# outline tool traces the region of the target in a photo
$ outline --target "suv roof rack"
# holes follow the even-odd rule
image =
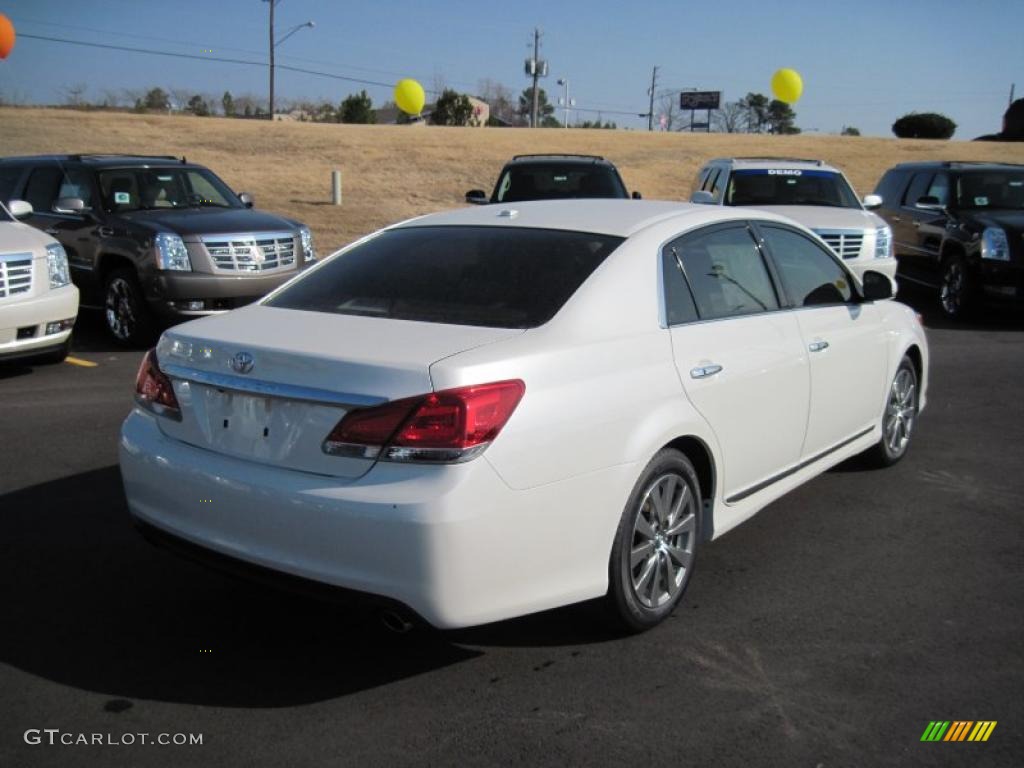
[[[1023,164],[1000,161],[991,161],[980,160],[968,161],[952,160],[950,161],[941,161],[940,165],[944,167],[975,166],[995,165],[1014,166],[1021,166]]]
[[[538,153],[536,154],[522,154],[513,156],[513,160],[533,158],[558,157],[569,157],[594,160],[595,161],[605,161],[604,157],[594,155],[570,153]]]
[[[171,155],[145,155],[129,153],[80,153],[67,156],[74,161],[80,161],[87,158],[95,159],[104,158],[128,158],[151,159],[170,160],[180,162],[183,164],[187,163],[185,156],[179,157]]]
[[[792,162],[797,162],[814,164],[821,166],[825,164],[821,159],[816,159],[770,156],[746,156],[742,157],[724,158],[739,161],[769,161]]]

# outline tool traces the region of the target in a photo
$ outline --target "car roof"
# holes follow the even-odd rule
[[[892,170],[927,169],[975,170],[992,169],[1004,169],[1021,170],[1024,165],[997,161],[920,161],[903,163],[894,166]]]
[[[601,156],[573,154],[524,154],[515,156],[505,165],[536,164],[578,164],[614,166],[611,162]]]
[[[178,158],[170,155],[154,156],[108,153],[103,154],[57,154],[13,157],[1,158],[0,162],[15,164],[61,163],[70,162],[78,162],[98,168],[136,166],[144,167],[157,166],[183,166],[195,167],[195,163],[190,163],[183,157]]]
[[[534,228],[597,233],[627,238],[651,226],[676,219],[681,227],[692,227],[724,221],[765,220],[793,223],[789,219],[756,209],[714,206],[668,201],[590,198],[532,201],[469,207],[423,216],[396,224],[393,228],[440,226],[494,226]]]
[[[841,173],[838,169],[818,159],[791,158],[785,157],[734,157],[730,158],[718,158],[708,163],[722,163],[730,165],[734,169],[738,170],[751,169],[794,169],[827,171]]]

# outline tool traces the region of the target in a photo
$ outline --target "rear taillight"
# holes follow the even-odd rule
[[[180,407],[176,398],[171,381],[159,368],[155,350],[151,349],[145,355],[139,368],[136,380],[135,397],[137,403],[151,412],[177,420],[181,419]]]
[[[332,455],[387,460],[449,463],[467,461],[480,454],[495,438],[511,416],[525,392],[525,385],[520,379],[456,388],[390,402],[380,406],[350,411],[334,428],[323,443],[323,451]]]

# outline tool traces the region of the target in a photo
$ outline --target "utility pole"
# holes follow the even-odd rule
[[[535,28],[534,33],[534,48],[533,59],[534,63],[532,80],[533,84],[531,119],[531,127],[537,128],[539,124],[538,118],[539,104],[538,81],[540,75],[539,42],[541,33],[539,28]]]
[[[653,115],[657,73],[659,66],[654,66],[652,72],[652,79],[649,93],[650,99],[648,117],[648,130],[653,132]]]
[[[277,0],[268,0],[269,4],[269,118],[272,122],[274,118],[274,70],[275,66],[274,11]]]

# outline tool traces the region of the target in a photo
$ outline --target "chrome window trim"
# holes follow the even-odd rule
[[[347,409],[374,406],[387,402],[386,398],[333,391],[275,382],[271,382],[228,374],[219,373],[170,364],[160,363],[160,370],[171,378],[212,386],[216,388],[242,392],[280,399],[294,400],[343,406]]]

